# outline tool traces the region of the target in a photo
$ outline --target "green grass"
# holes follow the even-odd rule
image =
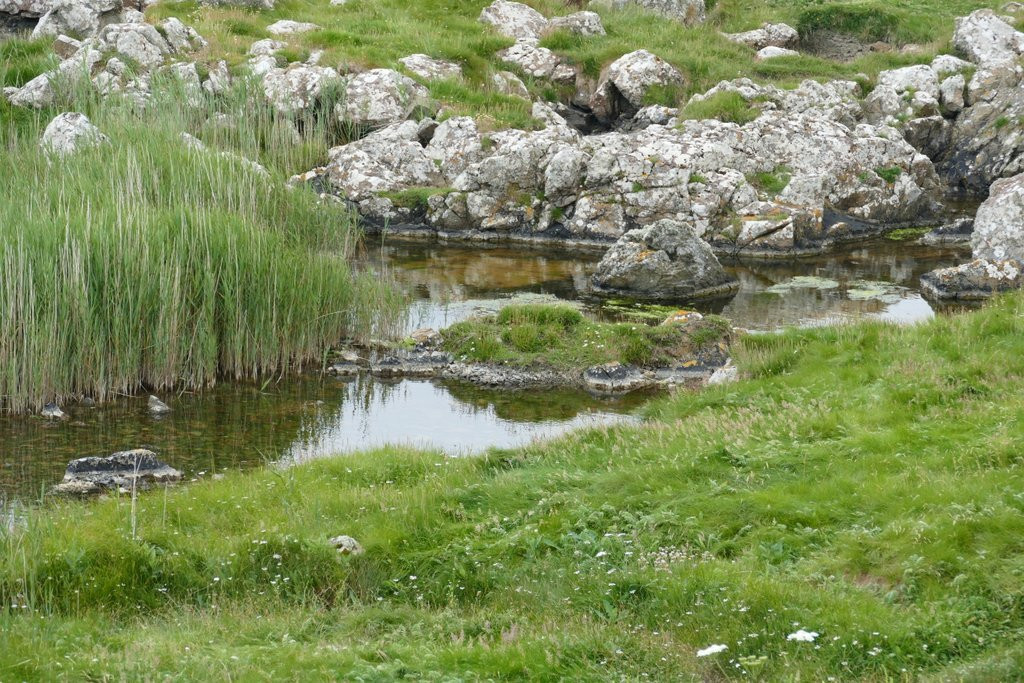
[[[736,348],[746,381],[662,400],[643,424],[591,429],[548,443],[466,459],[400,449],[245,474],[141,496],[134,510],[138,539],[131,540],[132,507],[127,499],[57,504],[31,513],[26,525],[0,535],[1,672],[11,680],[180,677],[187,679],[247,678],[641,680],[756,678],[762,680],[1004,680],[1015,677],[1024,656],[1021,570],[1024,556],[1021,389],[1024,372],[1024,297],[1000,298],[982,311],[901,329],[877,323],[745,337]],[[362,556],[336,559],[326,539],[341,533],[353,535],[367,548]],[[815,644],[786,641],[798,627],[821,633]],[[698,660],[694,652],[715,642],[729,646],[723,654]]]
[[[381,192],[380,196],[390,200],[396,207],[414,209],[426,209],[431,196],[449,193],[451,190],[447,188],[412,188],[412,189],[390,192]]]
[[[246,84],[220,102],[188,107],[172,83],[157,83],[154,103],[143,112],[114,97],[101,103],[80,92],[72,100],[111,139],[111,143],[52,163],[39,151],[38,139],[51,111],[8,124],[0,167],[0,309],[0,410],[16,412],[83,395],[102,399],[140,389],[199,388],[221,377],[245,377],[286,372],[302,363],[320,361],[327,348],[348,336],[369,336],[382,331],[397,314],[400,301],[376,276],[353,274],[348,263],[359,235],[352,215],[338,208],[318,206],[315,194],[285,188],[281,169],[307,163],[325,146],[312,121],[304,121],[308,142],[296,146],[272,110],[251,106]],[[193,152],[179,138],[184,130],[205,138],[209,152]],[[269,163],[270,177],[254,172],[237,153]],[[213,113],[224,113],[226,123],[216,128],[202,127]]]
[[[872,78],[882,69],[929,61],[937,52],[948,50],[955,17],[982,6],[999,6],[995,0],[903,0],[897,5],[879,0],[823,3],[819,0],[721,0],[715,4],[706,25],[689,29],[637,10],[599,10],[608,35],[583,38],[559,31],[543,39],[542,45],[551,48],[596,78],[607,65],[627,52],[643,48],[658,54],[681,70],[687,79],[686,87],[658,89],[648,94],[648,104],[682,105],[694,93],[703,92],[720,81],[745,76],[788,86],[806,78],[853,78],[862,73]],[[287,38],[289,55],[302,56],[317,48],[324,51],[322,63],[350,68],[380,67],[399,68],[398,59],[415,52],[460,62],[465,72],[464,82],[429,82],[431,93],[449,107],[452,113],[474,115],[495,128],[532,127],[528,103],[493,92],[489,77],[494,71],[509,68],[498,60],[495,53],[512,42],[476,20],[488,0],[452,3],[441,0],[424,0],[411,6],[403,0],[353,0],[342,7],[315,0],[284,0],[271,11],[255,12],[229,7],[200,7],[192,2],[161,3],[146,10],[152,19],[177,16],[192,22],[211,44],[205,56],[226,59],[233,65],[243,65],[247,48],[255,40],[268,36],[264,27],[281,18],[318,23],[320,30]],[[827,26],[848,31],[866,40],[889,40],[896,44],[915,43],[924,45],[922,54],[872,53],[846,65],[808,56],[753,62],[751,50],[722,38],[720,31],[740,31],[758,27],[763,21],[784,21],[808,31]],[[577,9],[557,0],[530,0],[530,4],[549,17],[566,14]],[[547,83],[525,79],[535,99],[549,99],[566,96]]]
[[[443,348],[461,360],[488,363],[499,363],[519,367],[545,367],[561,370],[582,370],[591,366],[613,362],[646,366],[663,366],[675,360],[691,358],[696,351],[728,339],[730,327],[726,321],[710,316],[699,322],[682,325],[649,326],[642,323],[601,323],[586,319],[575,309],[561,305],[513,305],[505,308],[497,315],[460,322],[442,331]]]
[[[903,169],[895,166],[893,167],[874,168],[876,174],[886,182],[892,185],[902,175]]]
[[[780,166],[770,172],[756,173],[748,176],[748,182],[757,189],[771,196],[775,196],[781,193],[789,184],[791,177],[791,170],[785,166]]]
[[[706,99],[699,101],[691,101],[681,110],[680,116],[683,120],[706,119],[716,119],[726,122],[744,124],[754,120],[760,115],[761,111],[757,105],[746,100],[738,93],[732,92],[720,92]]]

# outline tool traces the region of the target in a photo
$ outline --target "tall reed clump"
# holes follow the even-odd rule
[[[269,175],[229,149],[190,149],[180,135],[213,118],[234,131],[233,138],[249,140],[261,161],[289,160],[296,143],[267,133],[267,124],[285,125],[273,117],[245,116],[242,111],[224,113],[212,99],[188,98],[172,84],[164,84],[145,109],[119,97],[100,100],[84,89],[69,100],[109,136],[111,142],[64,158],[49,158],[37,145],[43,119],[9,133],[0,162],[0,346],[0,409],[12,413],[87,394],[99,399],[140,389],[199,388],[223,376],[240,378],[287,371],[302,363],[323,358],[324,350],[344,337],[377,334],[400,315],[401,298],[375,274],[355,275],[349,264],[358,238],[354,217],[341,207],[319,205],[313,193],[286,187],[272,163]]]

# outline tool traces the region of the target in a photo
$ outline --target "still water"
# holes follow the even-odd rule
[[[0,499],[34,499],[59,480],[68,460],[88,455],[105,455],[128,448],[147,447],[191,477],[274,462],[292,462],[391,444],[407,444],[462,455],[547,438],[577,427],[631,419],[650,394],[605,401],[577,391],[514,392],[485,390],[461,383],[426,380],[387,381],[368,377],[347,380],[309,375],[264,384],[226,383],[205,392],[162,397],[174,410],[163,419],[149,416],[144,397],[128,398],[97,407],[63,406],[70,419],[53,423],[37,416],[0,417]],[[678,304],[729,317],[737,327],[768,331],[791,325],[809,325],[876,317],[906,323],[927,319],[937,312],[917,292],[918,279],[926,270],[960,261],[961,252],[882,241],[838,254],[790,262],[727,264],[742,284],[738,294],[720,301]],[[608,319],[622,316],[621,305],[612,310],[590,295],[587,282],[600,253],[514,247],[460,247],[397,242],[367,252],[367,263],[386,270],[415,297],[407,327],[441,328],[479,312],[493,311],[510,300],[541,296],[579,302],[591,315]]]

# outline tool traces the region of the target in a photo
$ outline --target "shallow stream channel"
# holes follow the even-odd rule
[[[311,374],[258,383],[224,383],[206,392],[162,396],[173,411],[159,418],[148,413],[145,394],[95,407],[64,405],[68,420],[53,421],[37,416],[0,417],[0,511],[5,500],[37,501],[60,479],[70,459],[141,447],[156,451],[161,460],[183,471],[187,479],[210,477],[223,471],[272,463],[290,463],[390,444],[439,449],[450,455],[472,454],[490,447],[510,447],[579,427],[634,419],[644,403],[657,394],[647,393],[608,400],[575,390],[521,391],[486,390],[465,383],[426,379],[340,378]],[[720,301],[679,303],[681,307],[725,315],[737,328],[770,333],[785,326],[810,326],[869,318],[912,324],[942,312],[918,293],[920,274],[963,260],[964,249],[930,247],[881,239],[822,256],[791,261],[726,263],[742,284],[737,294]],[[508,302],[551,298],[578,302],[587,314],[603,319],[621,319],[646,310],[623,301],[603,302],[589,294],[588,278],[601,253],[508,246],[463,246],[391,242],[367,248],[366,261],[387,271],[413,294],[407,330],[429,327],[437,330],[473,315],[496,310]]]

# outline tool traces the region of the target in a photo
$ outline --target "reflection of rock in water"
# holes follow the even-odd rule
[[[537,422],[551,420],[567,420],[593,412],[596,404],[603,410],[626,413],[640,406],[652,394],[633,395],[614,400],[601,401],[581,391],[570,390],[520,391],[511,391],[496,389],[483,389],[470,383],[453,381],[443,383],[452,397],[475,410],[492,410],[499,418],[519,422]]]

